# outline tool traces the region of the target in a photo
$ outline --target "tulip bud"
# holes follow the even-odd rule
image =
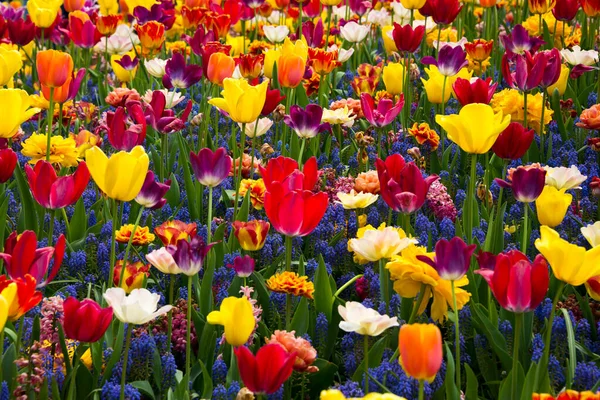
[[[18,160],[17,155],[12,149],[8,148],[0,150],[0,185],[8,181],[12,175],[16,166]]]
[[[441,366],[443,356],[441,334],[439,328],[433,324],[406,324],[401,327],[399,335],[399,361],[406,374],[415,379],[432,381],[435,377]]]
[[[594,197],[599,198],[600,198],[600,178],[598,177],[593,177],[589,185],[591,193]]]

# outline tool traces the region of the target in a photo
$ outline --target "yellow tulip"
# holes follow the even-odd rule
[[[3,111],[3,116],[0,120],[0,138],[11,138],[16,134],[22,123],[28,120],[41,110],[38,108],[30,108],[32,103],[30,97],[26,91],[19,89],[0,89],[0,107]]]
[[[385,85],[387,92],[394,95],[398,95],[403,93],[403,88],[405,76],[405,70],[404,66],[400,63],[388,63],[383,69],[383,81]]]
[[[461,69],[457,75],[450,77],[446,77],[440,73],[438,68],[434,65],[432,65],[424,69],[428,76],[427,81],[421,77],[429,102],[436,104],[446,103],[450,98],[453,93],[452,87],[454,83],[458,78],[471,79],[472,73],[466,68]],[[442,97],[442,92],[443,94],[443,100]]]
[[[373,392],[369,393],[365,396],[360,398],[346,398],[342,392],[336,389],[330,389],[328,390],[323,390],[320,394],[320,400],[407,400],[403,397],[400,397],[396,395],[389,393],[379,393]]]
[[[264,105],[269,81],[267,80],[256,86],[252,86],[244,79],[238,79],[226,78],[223,82],[224,89],[220,92],[223,97],[209,100],[210,104],[228,113],[232,120],[239,123],[250,123],[256,121],[260,114]]]
[[[583,284],[591,278],[600,275],[600,246],[587,250],[583,247],[572,244],[561,238],[559,234],[550,227],[542,225],[540,229],[540,238],[535,241],[535,245],[538,251],[546,258],[552,269],[554,276],[561,281],[576,286]]]
[[[277,49],[270,49],[266,51],[264,59],[264,65],[263,69],[264,75],[270,79],[273,79],[273,74],[274,64],[278,62],[278,61],[281,56],[281,50]]]
[[[566,214],[568,208],[572,202],[572,195],[564,192],[567,189],[557,189],[553,186],[546,185],[541,194],[535,201],[538,219],[541,225],[546,225],[552,228],[559,225],[563,220]]]
[[[119,14],[119,6],[118,1],[114,0],[98,0],[98,4],[100,8],[100,14],[103,16],[115,15]]]
[[[15,300],[17,292],[17,286],[15,283],[11,283],[1,292],[0,297],[0,331],[3,330],[8,319],[10,313],[9,311]]]
[[[388,55],[394,52],[397,52],[398,50],[396,46],[395,41],[389,35],[393,31],[394,27],[392,25],[382,26],[382,36],[384,48],[386,52]]]
[[[4,86],[9,84],[12,80],[14,74],[20,70],[23,64],[20,52],[16,50],[10,50],[4,47],[0,47],[0,86]]]
[[[132,50],[131,52],[121,55],[116,54],[111,56],[111,66],[118,80],[123,83],[127,83],[132,81],[135,77],[137,72],[138,66],[137,66],[131,71],[125,69],[120,65],[116,62],[121,60],[125,55],[129,55],[131,58],[135,57],[135,53]]]
[[[562,96],[566,90],[567,84],[569,78],[570,68],[563,64],[561,67],[561,72],[558,81],[554,84],[548,87],[547,91],[549,95],[552,95],[555,89],[558,89],[559,95]]]
[[[510,115],[504,116],[502,112],[494,113],[492,107],[486,104],[474,103],[465,106],[460,110],[459,114],[445,116],[441,115],[436,115],[436,121],[448,134],[448,138],[457,144],[463,150],[468,153],[475,154],[483,154],[489,151],[501,132],[510,124]]]
[[[226,341],[232,346],[242,346],[247,342],[255,327],[255,319],[253,313],[253,307],[246,297],[236,298],[238,297],[228,297],[223,300],[219,311],[213,311],[207,315],[207,323],[214,325],[223,325],[224,327]]]
[[[417,10],[421,8],[425,5],[426,1],[427,0],[401,0],[401,3],[404,8],[412,10]]]
[[[226,43],[230,45],[231,45],[231,49],[230,54],[233,57],[238,56],[246,52],[244,47],[245,41],[243,36],[235,36],[227,35]],[[249,42],[248,44],[247,42],[246,47],[247,49]]]
[[[62,0],[29,0],[27,3],[27,10],[32,22],[34,23],[36,27],[43,28],[48,28],[54,23],[60,10],[62,4]]]
[[[125,0],[125,2],[130,13],[131,14],[132,14],[136,7],[141,7],[145,9],[150,10],[152,6],[159,3],[157,0]]]
[[[86,161],[92,177],[100,189],[109,197],[117,200],[126,201],[131,201],[139,194],[145,179],[149,164],[149,158],[142,146],[136,146],[129,152],[121,151],[112,155],[109,159],[99,147],[94,147],[86,152]]]
[[[308,59],[308,47],[305,41],[301,40],[296,40],[298,41],[293,42],[287,37],[286,37],[283,44],[281,51],[281,56],[291,55],[295,55],[301,57],[304,61],[306,63]]]

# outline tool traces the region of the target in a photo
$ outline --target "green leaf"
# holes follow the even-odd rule
[[[388,337],[389,336],[385,336],[377,341],[375,344],[370,347],[368,354],[369,368],[375,367],[379,365],[383,356],[383,353],[387,345]],[[364,374],[364,357],[352,377],[352,381],[361,381]]]
[[[164,197],[169,205],[173,208],[179,206],[181,201],[180,196],[180,188],[175,175],[172,172],[170,176],[171,185]]]
[[[310,388],[310,398],[317,399],[321,391],[325,390],[333,385],[335,380],[335,376],[338,370],[337,365],[318,357],[312,365],[317,366],[318,371],[314,373],[308,374],[308,388]]]
[[[512,367],[512,358],[506,349],[506,342],[504,337],[494,324],[487,318],[487,310],[480,304],[474,303],[471,305],[472,315],[472,320],[476,329],[485,335],[492,349],[500,360],[504,369],[509,371]]]
[[[77,369],[76,374],[76,391],[78,399],[85,399],[90,392],[94,389],[94,380],[92,375],[86,366],[80,363]]]
[[[333,294],[329,282],[329,276],[321,253],[319,256],[319,261],[314,280],[315,290],[314,295],[315,307],[317,312],[324,313],[329,321],[331,319],[333,300]]]
[[[59,337],[59,343],[61,348],[62,354],[69,354],[67,344],[66,346],[65,335],[63,329],[62,324],[58,323],[60,324],[56,324],[57,326]],[[70,375],[72,370],[71,363],[69,357],[62,357],[64,358],[64,362],[67,374],[65,375]]]
[[[301,336],[305,334],[308,330],[309,319],[308,317],[309,313],[308,306],[308,300],[304,297],[302,297],[299,302],[294,313],[291,323],[291,330],[296,330],[296,336]]]
[[[565,322],[567,329],[567,336],[569,353],[568,366],[571,379],[575,376],[575,370],[577,361],[576,357],[575,334],[574,336],[573,325],[571,319],[567,310],[563,308],[560,309],[564,316]],[[567,380],[567,389],[570,389],[571,380]]]
[[[261,306],[263,310],[263,315],[265,319],[269,319],[270,307],[270,298],[268,289],[267,289],[265,280],[262,275],[256,272],[252,273],[251,277],[254,284],[254,287],[258,296],[258,302]]]
[[[85,206],[81,197],[75,205],[75,209],[73,215],[69,224],[69,241],[72,242],[86,238],[87,220],[87,216]]]
[[[140,391],[144,396],[147,396],[154,400],[155,398],[154,392],[149,382],[147,381],[135,381],[130,383],[130,385],[134,387]]]
[[[478,383],[477,378],[475,374],[469,365],[465,363],[464,365],[466,373],[467,384],[466,391],[466,400],[478,400]]]
[[[447,366],[444,384],[445,389],[446,393],[446,399],[451,400],[459,400],[460,398],[458,390],[456,386],[455,379],[455,364],[452,352],[449,347],[447,343],[444,344],[446,352],[446,358]]]
[[[515,371],[511,370],[506,378],[503,382],[501,386],[498,398],[500,400],[513,400],[512,393],[512,380],[514,379],[518,380],[516,385],[517,391],[522,390],[525,379],[523,369],[520,363],[517,363],[517,372],[515,375]]]
[[[241,205],[236,216],[236,220],[239,221],[247,221],[248,219],[250,207],[250,191],[247,191],[246,195],[244,197]],[[235,200],[235,195],[234,198]]]
[[[2,366],[1,364],[2,372],[2,379],[8,383],[10,392],[14,387],[15,380],[17,373],[17,368],[15,363],[16,357],[16,351],[14,343],[11,343],[4,354],[2,360]]]
[[[523,385],[520,400],[531,400],[534,389],[535,375],[537,368],[537,363],[531,363],[527,374],[523,382]]]
[[[19,165],[14,169],[14,174],[17,184],[21,205],[20,218],[22,218],[23,226],[19,226],[19,231],[26,230],[31,230],[38,232],[38,219],[36,205],[31,194],[28,183],[25,178],[23,171]]]
[[[183,170],[184,183],[185,191],[187,195],[187,202],[191,220],[199,220],[199,213],[197,208],[196,197],[196,187],[192,178],[188,162],[181,162],[180,164]],[[178,133],[178,137],[180,144],[180,148],[182,152],[188,152],[187,147],[181,133]]]

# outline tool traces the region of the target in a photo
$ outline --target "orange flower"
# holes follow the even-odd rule
[[[55,88],[63,86],[67,80],[72,76],[74,65],[72,57],[67,53],[54,50],[45,50],[37,53],[36,62],[38,77],[41,84],[51,88]]]
[[[532,400],[600,400],[600,393],[594,393],[590,391],[579,392],[572,390],[566,390],[560,393],[556,398],[549,394],[542,394],[534,393],[532,396]]]
[[[487,41],[483,39],[477,39],[472,42],[465,43],[465,49],[468,55],[475,61],[480,63],[486,60],[490,57],[491,52],[493,48],[493,40]]]
[[[434,130],[429,127],[428,123],[421,123],[419,124],[415,122],[412,127],[408,129],[409,134],[415,138],[420,145],[426,144],[430,146],[432,150],[436,150],[439,144],[440,138],[438,134]]]
[[[232,77],[233,73],[235,69],[235,62],[233,58],[228,55],[218,52],[212,54],[211,55],[208,62],[207,73],[207,77],[210,82],[217,85],[222,86],[224,79]]]
[[[196,235],[197,231],[197,223],[187,223],[177,220],[172,220],[170,221],[166,221],[162,224],[153,230],[162,242],[164,246],[171,245],[176,245],[179,240],[186,240],[191,237]]]
[[[305,297],[309,299],[313,299],[314,288],[314,284],[308,280],[308,276],[299,276],[297,273],[289,271],[285,271],[281,273],[277,273],[269,278],[266,283],[268,289],[274,292],[289,294]]]
[[[163,24],[156,21],[149,21],[142,25],[138,25],[136,29],[142,46],[142,52],[144,56],[153,54],[161,48],[165,40],[165,27]]]
[[[23,315],[36,306],[41,301],[43,296],[41,292],[36,291],[36,279],[27,273],[24,278],[18,278],[11,280],[4,275],[0,276],[0,294],[12,283],[16,283],[17,287],[17,293],[16,300],[9,306],[8,315],[8,319],[11,321],[16,321]]]
[[[202,20],[204,16],[204,12],[205,10],[199,7],[190,7],[183,5],[181,9],[182,25],[184,30],[188,30],[195,31],[198,27]]]
[[[371,170],[366,172],[360,173],[356,178],[354,184],[354,190],[357,192],[361,192],[374,194],[378,194],[380,191],[380,185],[378,176],[377,171]]]
[[[443,357],[441,333],[438,327],[433,324],[406,324],[401,327],[399,334],[399,361],[406,374],[417,380],[426,380],[432,382],[441,366]]]
[[[577,122],[577,126],[585,129],[594,130],[600,129],[600,104],[596,104],[591,107],[582,111],[580,115],[580,122]]]
[[[85,4],[85,0],[64,0],[63,4],[65,9],[67,12],[71,12],[82,9]]]
[[[102,140],[101,136],[95,134],[87,130],[83,129],[77,134],[71,133],[68,135],[75,141],[80,158],[85,158],[85,152],[89,149],[95,146],[98,146],[102,144]]]
[[[581,5],[584,12],[588,17],[593,18],[598,17],[600,14],[600,2],[599,4],[597,0],[580,0]]]
[[[247,192],[250,191],[250,200],[254,209],[258,210],[262,210],[264,206],[264,200],[266,189],[262,178],[257,180],[247,179],[242,180],[240,184],[239,195],[241,198],[245,197]]]
[[[480,6],[483,8],[488,8],[496,6],[497,0],[480,0]]]
[[[217,37],[221,38],[225,38],[230,28],[231,23],[231,19],[229,14],[220,14],[210,11],[205,14],[205,23],[206,27],[214,32]]]
[[[317,74],[321,75],[330,73],[337,67],[341,65],[341,62],[338,61],[338,54],[337,50],[329,52],[323,49],[319,48],[314,48],[310,47],[308,50],[309,59],[313,68]]]
[[[149,244],[155,240],[155,235],[150,232],[148,227],[142,227],[138,226],[135,231],[134,237],[131,245],[142,246]],[[116,233],[116,242],[127,244],[129,240],[134,227],[134,224],[126,224],[121,227]]]
[[[134,263],[128,263],[123,274],[123,282],[119,285],[122,270],[123,260],[118,260],[114,269],[113,282],[116,287],[120,287],[125,290],[126,293],[130,293],[132,290],[142,288],[145,280],[149,275],[150,264],[145,264],[139,261]]]
[[[278,77],[280,85],[287,88],[295,88],[300,84],[303,78],[306,66],[306,61],[301,56],[294,54],[288,54],[280,56],[278,63]]]
[[[241,160],[241,166],[242,170],[241,173],[244,178],[248,178],[252,169],[252,158],[248,153],[244,153]],[[234,158],[231,170],[228,176],[237,176],[237,170],[240,164],[240,159],[239,157],[235,159]],[[254,158],[254,171],[258,171],[258,166],[260,163],[259,159]]]
[[[245,79],[251,80],[257,78],[260,74],[262,69],[262,65],[264,60],[264,55],[262,54],[257,55],[249,54],[240,54],[239,59],[239,67],[240,73]]]
[[[288,332],[284,330],[275,330],[274,334],[272,334],[270,338],[266,338],[266,344],[274,343],[278,344],[284,348],[289,353],[296,352],[296,359],[293,367],[295,371],[312,373],[319,371],[318,367],[312,365],[317,357],[317,352],[310,342],[304,338],[295,336],[295,331]]]
[[[262,249],[264,245],[271,225],[267,222],[262,220],[253,220],[247,222],[235,221],[231,224],[234,230],[234,234],[243,249],[247,251],[256,251]]]
[[[118,26],[122,19],[122,15],[110,15],[106,16],[99,16],[96,22],[96,28],[102,35],[107,36],[114,34]]]
[[[528,0],[529,2],[529,9],[530,13],[535,14],[544,14],[550,11],[555,5],[556,4],[556,0]]]
[[[356,94],[359,95],[362,93],[368,93],[373,95],[379,83],[382,71],[381,65],[373,65],[364,63],[359,66],[357,70],[358,74],[351,83],[351,85]]]

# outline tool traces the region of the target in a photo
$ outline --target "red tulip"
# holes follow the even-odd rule
[[[281,101],[285,99],[285,95],[282,95],[279,89],[267,89],[266,98],[265,103],[261,112],[261,116],[266,116],[273,112],[277,106],[281,103]]]
[[[277,391],[286,380],[291,376],[296,357],[296,352],[288,353],[280,344],[267,344],[258,350],[255,357],[248,348],[242,346],[234,349],[241,378],[244,384],[248,389],[256,394],[271,394]]]
[[[453,85],[453,89],[459,103],[463,106],[473,103],[478,103],[489,104],[498,84],[497,83],[491,84],[491,77],[484,80],[480,78],[476,78],[472,81],[467,79],[458,78]]]
[[[104,334],[112,320],[113,312],[112,308],[103,308],[93,300],[87,299],[80,301],[74,297],[69,297],[63,302],[64,316],[63,325],[65,334],[67,338],[82,342],[91,343],[98,341]]]
[[[69,36],[75,45],[82,48],[90,48],[100,41],[102,35],[101,34],[89,17],[85,18],[88,14],[78,13],[73,13],[69,15]]]
[[[298,164],[296,160],[286,157],[281,156],[269,160],[266,169],[259,165],[260,173],[263,179],[266,190],[268,191],[272,188],[272,183],[276,181],[282,182],[292,174],[293,172],[298,171]],[[303,181],[302,189],[311,191],[314,187],[318,179],[318,172],[317,161],[315,157],[311,157],[305,164],[302,171]]]
[[[108,132],[108,139],[110,143],[116,150],[131,151],[135,146],[142,145],[145,139],[147,130],[147,122],[143,111],[141,105],[138,101],[128,101],[125,108],[118,106],[115,112],[109,111],[106,115],[106,125],[100,127]],[[126,110],[130,117],[129,119],[126,114]]]
[[[0,259],[3,260],[7,272],[11,279],[24,278],[28,275],[31,275],[37,283],[38,288],[43,287],[54,279],[61,265],[65,253],[66,241],[64,235],[61,234],[56,243],[55,247],[51,247],[37,248],[37,238],[35,232],[27,230],[20,235],[13,231],[5,241],[5,253],[0,253]],[[49,270],[52,256],[55,259],[51,270]]]
[[[552,13],[556,19],[564,22],[568,22],[572,20],[576,15],[579,9],[580,5],[578,0],[557,0],[555,5],[553,9],[552,8]]]
[[[534,130],[532,129],[527,130],[519,122],[511,122],[505,130],[501,133],[492,147],[492,150],[499,158],[515,160],[521,158],[528,150],[534,138]]]
[[[51,164],[44,160],[39,160],[33,168],[26,164],[25,170],[33,196],[38,203],[42,206],[49,209],[59,209],[76,203],[81,196],[89,181],[90,177],[90,173],[85,162],[80,162],[73,174],[57,177],[56,172]]]
[[[483,268],[475,271],[487,281],[495,297],[502,307],[511,312],[520,313],[532,311],[542,302],[547,293],[549,282],[548,264],[542,255],[537,255],[532,264],[524,254],[516,250],[512,250],[506,253],[502,253],[497,256],[494,269]]]
[[[394,27],[392,33],[392,38],[395,44],[398,51],[403,52],[414,53],[419,47],[423,38],[425,31],[425,26],[419,26],[414,29],[409,24],[402,26],[394,22]]]
[[[11,321],[16,321],[30,310],[39,304],[43,297],[42,293],[36,290],[36,279],[27,273],[23,278],[8,279],[6,275],[0,276],[0,294],[12,283],[16,284],[17,290],[16,301],[9,305],[8,314],[8,319]]]
[[[450,25],[455,20],[462,8],[462,6],[458,0],[427,0],[425,6],[419,10],[424,15],[429,14],[436,23],[442,25]]]
[[[18,160],[17,155],[12,149],[8,148],[0,150],[0,184],[4,183],[8,181],[12,175],[16,166]]]
[[[399,154],[394,154],[387,157],[385,161],[378,159],[376,161],[376,167],[380,184],[380,192],[382,197],[389,207],[396,211],[409,214],[421,208],[424,203],[431,184],[439,178],[437,175],[431,175],[424,179],[418,167],[412,162],[406,163],[403,157]]]

